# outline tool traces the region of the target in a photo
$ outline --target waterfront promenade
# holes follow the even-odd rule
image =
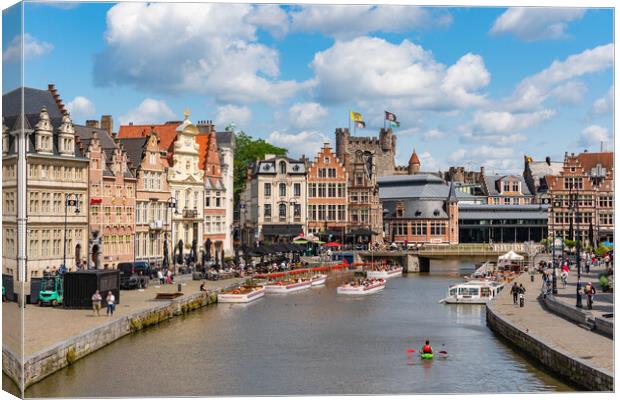
[[[178,283],[182,284],[182,291],[186,296],[199,292],[200,281],[193,281],[190,275],[178,276],[173,285],[154,285],[155,281],[145,290],[121,291],[120,300],[113,317],[107,317],[105,306],[100,311],[101,316],[95,317],[91,309],[81,309],[77,310],[29,305],[25,308],[24,327],[25,331],[24,340],[24,352],[26,357],[88,330],[102,326],[113,320],[150,308],[159,304],[165,304],[171,302],[167,300],[154,300],[156,293],[161,292],[176,292]],[[19,330],[15,328],[15,322],[19,320],[19,309],[16,303],[6,301],[3,305],[3,330],[4,344],[10,350],[18,354],[19,345],[17,341]],[[235,278],[219,281],[206,281],[206,289],[210,291],[221,289],[245,280],[245,278]]]
[[[523,274],[515,280],[526,288],[525,307],[521,308],[514,304],[509,286],[499,295],[489,307],[487,314],[487,321],[491,328],[530,354],[536,353],[542,363],[561,374],[572,375],[576,364],[596,369],[607,375],[613,376],[614,366],[613,357],[614,351],[613,340],[607,337],[584,328],[551,312],[543,306],[539,299],[542,285],[542,278],[540,274],[535,275],[535,280],[531,283],[529,274]],[[499,320],[505,320],[511,327]],[[570,297],[566,292],[566,302]],[[570,285],[565,289],[570,291]]]

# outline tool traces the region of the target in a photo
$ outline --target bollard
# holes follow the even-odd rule
[[[177,286],[177,291],[180,292],[181,292],[182,288],[182,285],[179,283]]]
[[[532,282],[534,282],[534,275],[532,274],[530,275],[531,281]]]

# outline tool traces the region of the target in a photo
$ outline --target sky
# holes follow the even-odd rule
[[[325,141],[334,144],[334,129],[349,126],[349,110],[362,113],[367,128],[355,130],[355,136],[376,136],[384,124],[384,111],[395,113],[399,121],[396,162],[405,166],[414,148],[420,157],[423,171],[445,170],[451,165],[476,170],[481,166],[495,173],[522,172],[524,154],[541,161],[547,156],[562,161],[565,152],[597,151],[602,147],[613,150],[613,13],[612,9],[378,6],[363,6],[142,3],[25,3],[23,29],[15,20],[16,10],[3,11],[3,94],[19,85],[20,42],[24,44],[24,86],[44,89],[53,82],[77,124],[111,113],[116,123],[153,124],[183,119],[183,109],[189,108],[191,121],[212,120],[220,131],[233,121],[237,129],[288,149],[291,156],[314,156]]]

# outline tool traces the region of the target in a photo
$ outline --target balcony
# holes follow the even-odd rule
[[[182,213],[182,217],[185,219],[196,219],[198,214],[196,209],[184,209]]]
[[[149,230],[152,231],[161,231],[163,228],[163,224],[161,220],[157,220],[149,223]]]

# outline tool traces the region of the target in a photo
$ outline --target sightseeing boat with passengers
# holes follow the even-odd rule
[[[311,277],[311,286],[317,286],[324,285],[326,282],[327,276],[326,274],[322,274],[318,273],[320,274],[316,274]]]
[[[301,278],[299,279],[287,279],[269,283],[265,285],[266,293],[273,294],[283,294],[290,293],[310,288],[313,282],[309,279],[305,279]]]
[[[455,304],[486,304],[497,296],[502,290],[505,284],[504,283],[486,279],[479,280],[471,280],[465,283],[451,285],[448,290],[448,297],[445,298],[439,301],[440,303]]]
[[[218,294],[218,303],[248,303],[256,300],[264,296],[266,291],[264,286],[257,286],[243,285],[235,289],[225,290]]]
[[[385,279],[402,276],[403,272],[403,267],[394,265],[392,266],[387,266],[379,267],[375,269],[367,271],[367,278]]]
[[[385,279],[380,279],[372,278],[359,281],[360,280],[356,280],[349,282],[337,287],[337,294],[342,295],[367,295],[379,292],[385,288]]]

